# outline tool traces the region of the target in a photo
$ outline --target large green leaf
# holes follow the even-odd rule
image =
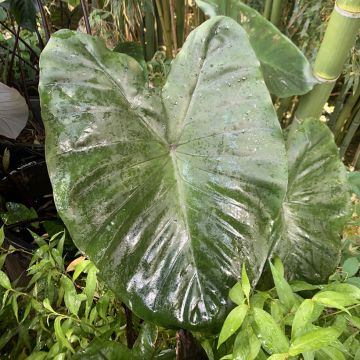
[[[269,237],[272,223],[280,208],[287,182],[287,164],[282,134],[255,55],[242,28],[233,19],[216,16],[193,31],[174,61],[162,94],[158,95],[145,85],[142,68],[132,57],[107,50],[101,41],[83,34],[62,29],[53,36],[41,56],[41,101],[47,136],[46,141],[47,162],[58,210],[79,249],[87,254],[100,270],[99,274],[138,316],[168,327],[217,330],[226,315],[229,289],[241,276],[241,265],[245,260],[254,285],[261,272],[270,249]]]
[[[317,81],[312,72],[311,66],[300,50],[284,35],[271,23],[267,20],[255,10],[238,0],[196,0],[197,5],[202,9],[207,16],[226,15],[231,17],[239,22],[247,32],[251,44],[260,62],[265,80],[270,92],[280,97],[288,97],[294,95],[301,95],[310,91]]]
[[[273,234],[275,245],[274,253],[280,254],[289,278],[307,279],[311,282],[321,282],[326,281],[329,275],[333,273],[339,261],[340,251],[340,234],[350,212],[350,195],[347,183],[345,168],[340,160],[337,147],[333,139],[333,135],[326,125],[315,119],[307,119],[300,125],[298,129],[290,134],[287,140],[289,175],[289,180],[287,194],[280,216],[275,225],[275,229]]]

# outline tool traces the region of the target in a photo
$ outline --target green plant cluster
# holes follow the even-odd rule
[[[173,342],[174,332],[163,330],[160,335],[156,325],[142,323],[138,318],[132,315],[132,323],[137,339],[131,351],[127,346],[126,319],[123,305],[105,285],[98,279],[96,267],[87,259],[80,255],[71,261],[67,261],[64,249],[65,233],[61,232],[49,238],[32,234],[37,247],[32,256],[27,272],[28,284],[24,287],[17,286],[17,281],[11,282],[7,274],[0,269],[0,348],[1,358],[41,360],[46,359],[101,359],[105,358],[120,359],[151,359],[160,354],[164,346],[169,348],[165,355],[173,352],[170,347]],[[1,249],[0,268],[2,268],[8,256],[23,250],[4,245],[4,233],[1,227],[0,238]]]

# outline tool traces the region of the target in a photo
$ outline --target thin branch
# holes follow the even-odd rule
[[[12,71],[13,69],[16,52],[18,45],[20,31],[20,27],[19,25],[16,33],[14,47],[12,53],[12,54],[8,71],[7,82],[8,85],[10,85],[12,78]]]
[[[34,70],[37,72],[38,72],[38,69],[35,67],[30,63],[26,60],[21,57],[20,55],[15,52],[15,56],[21,60]],[[10,50],[8,48],[0,43],[0,48],[2,48],[6,50]],[[12,54],[14,53],[12,52],[11,52]]]
[[[80,0],[81,2],[82,9],[83,13],[84,20],[87,33],[87,34],[91,35],[91,29],[89,21],[89,16],[87,4],[85,1],[86,0]]]
[[[32,49],[32,47],[19,36],[19,41],[23,43],[29,50],[32,54],[32,55],[38,59],[39,59],[39,57],[37,53]],[[16,36],[16,32],[15,32],[4,23],[0,21],[0,25],[3,27],[15,36]]]
[[[37,0],[38,6],[40,11],[42,22],[42,24],[44,29],[46,41],[47,43],[50,38],[50,32],[49,30],[43,5],[41,1],[42,0]]]

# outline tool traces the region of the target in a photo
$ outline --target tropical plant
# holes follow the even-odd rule
[[[228,290],[241,275],[241,265],[247,263],[252,286],[256,284],[269,259],[278,254],[284,262],[288,277],[322,282],[333,272],[339,259],[340,241],[339,234],[348,216],[349,196],[345,171],[338,157],[338,151],[328,128],[316,119],[307,119],[284,140],[268,91],[262,79],[259,63],[244,30],[232,19],[214,16],[192,32],[172,64],[167,80],[160,94],[147,86],[143,68],[132,57],[107,50],[101,41],[86,35],[64,30],[55,33],[40,57],[41,76],[40,87],[42,108],[47,134],[47,162],[58,210],[76,244],[97,266],[103,279],[139,317],[166,327],[202,330],[216,332],[230,306],[227,297]],[[306,72],[308,64],[302,55],[294,53],[294,45],[275,34],[285,52],[289,51],[298,65],[299,84],[308,86]],[[271,82],[280,89],[288,89],[288,83],[283,83],[288,64],[277,60],[280,78],[272,77]],[[263,65],[275,53],[272,51],[258,55]],[[260,21],[255,13],[250,13],[251,21]],[[274,34],[276,30],[271,24],[270,31]]]
[[[131,316],[131,322],[123,305],[114,295],[97,277],[98,269],[87,259],[80,255],[70,260],[64,249],[66,237],[64,231],[51,237],[32,234],[36,245],[34,254],[13,246],[5,241],[3,229],[0,228],[0,269],[9,258],[19,252],[30,258],[26,276],[27,285],[21,286],[18,279],[12,282],[4,271],[0,270],[0,330],[1,328],[0,345],[1,356],[5,358],[38,360],[49,359],[97,359],[106,357],[108,359],[157,359],[160,354],[175,355],[170,346],[174,346],[174,332],[164,330],[160,333],[158,328],[151,324],[140,323],[138,318]]]
[[[289,284],[284,278],[284,266],[278,258],[270,265],[275,288],[269,291],[255,292],[251,295],[251,289],[244,265],[243,270],[242,282],[235,285],[230,291],[230,298],[237,306],[230,312],[225,321],[219,336],[217,345],[218,349],[226,342],[227,348],[231,348],[231,354],[222,357],[221,359],[242,359],[246,360],[263,359],[279,360],[294,359],[356,359],[360,353],[360,340],[359,336],[360,324],[359,310],[360,302],[360,291],[359,287],[339,282],[330,282],[325,285],[314,285],[301,281],[295,281]]]

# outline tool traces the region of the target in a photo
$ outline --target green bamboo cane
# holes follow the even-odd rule
[[[349,119],[354,108],[359,101],[360,99],[360,87],[359,85],[355,93],[356,94],[351,95],[346,101],[345,104],[338,117],[333,128],[333,132],[336,140],[338,140],[340,136],[341,132],[345,125],[348,119]]]
[[[267,19],[270,20],[272,7],[272,0],[266,0],[265,3],[263,16]]]
[[[336,143],[341,145],[350,127],[355,116],[359,110],[360,108],[360,102],[358,102],[353,109],[349,117],[343,127],[337,139],[335,139]]]
[[[170,7],[170,1],[168,0],[162,0],[162,11],[164,22],[164,35],[166,35],[167,42],[166,47],[166,52],[168,57],[171,58],[173,57],[173,49],[172,28],[171,24]]]
[[[176,31],[177,43],[178,47],[182,47],[184,41],[185,21],[185,5],[186,5],[184,0],[176,0],[175,4],[176,22]]]
[[[353,160],[352,162],[352,166],[356,169],[354,170],[359,170],[360,168],[360,144],[359,144]]]
[[[302,97],[295,115],[295,120],[298,122],[306,118],[311,117],[320,118],[322,110],[330,95],[337,79],[341,73],[346,59],[351,49],[355,42],[360,26],[360,0],[338,0],[332,13],[330,19],[325,35],[319,50],[313,69],[315,75],[321,83],[313,88],[309,93]]]
[[[147,61],[151,60],[155,53],[156,48],[155,27],[155,22],[154,9],[150,6],[147,4],[145,4],[144,15],[145,29],[146,27],[145,38],[145,57],[146,61]]]
[[[283,4],[283,0],[273,0],[272,3],[272,7],[270,19],[271,23],[272,23],[276,26],[279,27],[281,20]]]
[[[156,0],[156,5],[158,12],[161,26],[164,37],[164,41],[166,49],[166,53],[168,57],[172,58],[172,52],[171,33],[171,26],[168,12],[164,12],[167,8],[166,3],[165,1],[161,2],[160,0]],[[163,8],[162,6],[162,2],[164,6]]]
[[[347,96],[349,89],[348,82],[344,81],[340,91],[340,93],[336,98],[336,100],[334,106],[334,110],[331,114],[329,119],[328,126],[333,130],[341,112],[343,110],[345,102],[347,98]]]
[[[340,155],[342,158],[345,154],[356,132],[360,125],[360,108],[359,108],[356,113],[353,119],[349,128],[346,133],[344,140],[342,142],[340,149]]]
[[[169,0],[170,19],[171,23],[171,34],[172,36],[173,52],[175,56],[177,53],[178,48],[177,41],[176,20],[177,21],[175,13],[175,5],[174,0]]]

